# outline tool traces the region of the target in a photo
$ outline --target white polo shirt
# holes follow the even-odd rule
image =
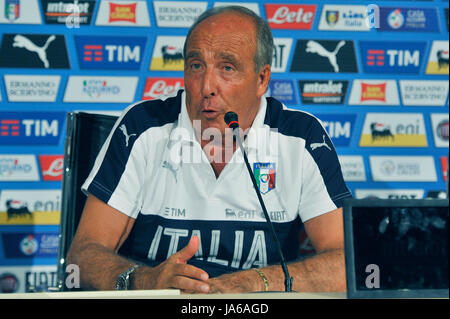
[[[194,133],[193,125],[186,110],[184,91],[180,91],[177,96],[161,101],[143,101],[128,107],[119,118],[99,154],[93,168],[82,189],[136,220],[122,251],[131,257],[153,266],[158,264],[187,245],[190,238],[194,235],[200,237],[200,248],[190,263],[202,268],[213,277],[226,272],[278,263],[279,258],[239,148],[217,178]],[[287,261],[299,258],[299,234],[303,222],[341,206],[341,199],[351,196],[344,182],[337,155],[330,139],[318,120],[308,113],[288,110],[279,102],[272,98],[262,98],[260,108],[244,142],[250,163],[268,212],[278,236]]]

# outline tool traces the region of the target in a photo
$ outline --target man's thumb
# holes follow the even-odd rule
[[[176,253],[174,255],[176,263],[185,263],[194,256],[197,251],[199,248],[200,242],[198,237],[196,236],[192,236],[187,246],[182,249]]]

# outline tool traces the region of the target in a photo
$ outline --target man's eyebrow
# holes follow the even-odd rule
[[[224,60],[228,61],[233,64],[237,67],[239,68],[242,67],[242,63],[239,61],[235,55],[224,52],[220,52],[219,55],[220,58]]]
[[[197,58],[201,57],[201,56],[200,52],[196,51],[189,51],[187,54],[186,59],[193,58]]]
[[[224,52],[220,52],[219,55],[220,58],[226,60],[228,60],[234,63],[238,64],[238,61],[234,55]]]

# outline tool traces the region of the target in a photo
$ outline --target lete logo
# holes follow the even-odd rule
[[[184,78],[147,78],[147,79],[142,99],[145,100],[160,99],[164,99],[168,97],[176,95],[178,91],[184,87]]]
[[[288,5],[270,4],[266,4],[266,14],[268,18],[269,26],[273,29],[298,29],[311,30],[314,19],[317,6],[315,5]]]
[[[39,155],[39,161],[41,169],[41,174],[44,181],[60,181],[62,180],[64,161],[64,155]]]

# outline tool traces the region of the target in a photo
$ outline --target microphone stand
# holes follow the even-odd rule
[[[260,204],[262,208],[265,218],[269,227],[269,230],[274,241],[277,247],[281,259],[280,263],[284,273],[285,279],[284,283],[286,292],[292,292],[292,286],[293,278],[289,276],[288,268],[283,255],[282,251],[281,246],[277,237],[272,223],[269,216],[257,184],[256,180],[251,169],[250,165],[248,161],[247,155],[244,149],[238,129],[237,130],[232,128],[233,130],[233,134],[237,141],[244,158],[245,163],[251,179],[257,196]]]

